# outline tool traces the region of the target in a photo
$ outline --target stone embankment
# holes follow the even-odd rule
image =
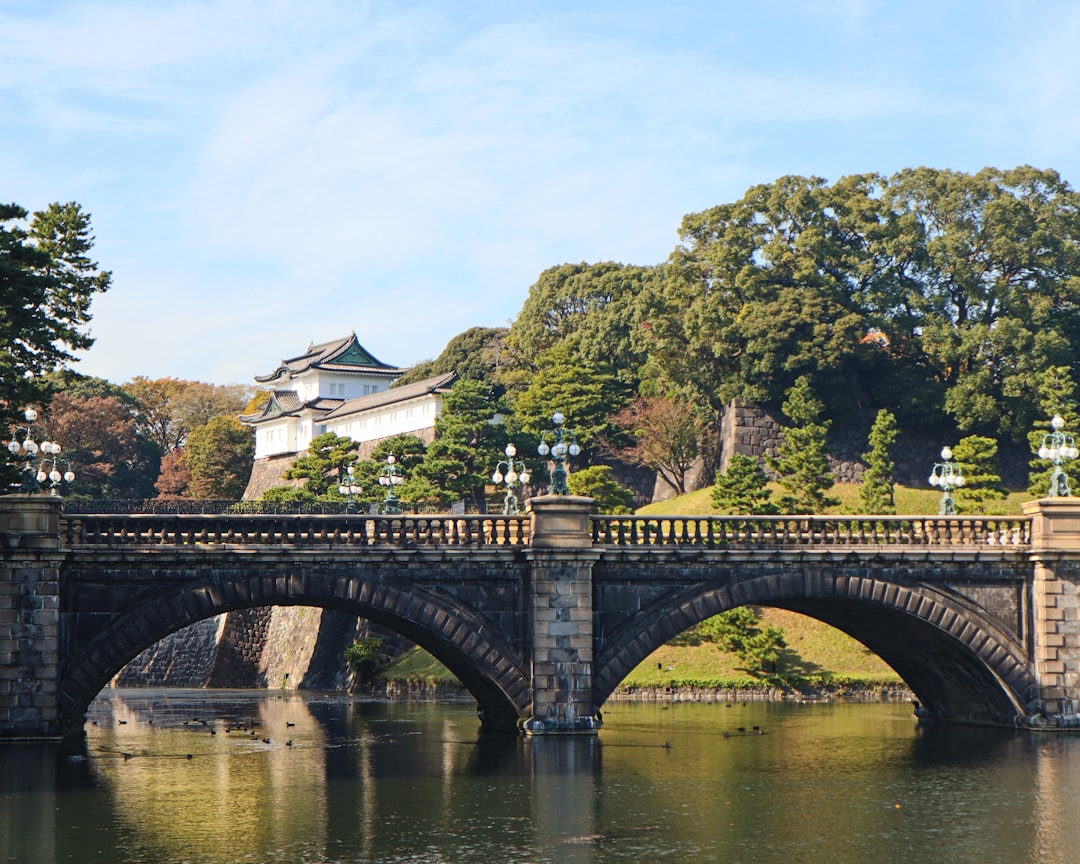
[[[816,688],[790,689],[771,687],[745,688],[712,688],[692,686],[646,687],[618,687],[608,701],[665,702],[758,702],[763,701],[814,702],[904,702],[913,700],[913,693],[903,684],[857,686],[849,685]]]

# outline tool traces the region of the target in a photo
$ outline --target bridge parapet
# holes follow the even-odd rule
[[[1027,548],[1031,542],[1032,517],[977,517],[831,516],[798,515],[792,516],[648,517],[592,516],[592,538],[594,543],[607,546],[667,546],[697,548],[738,548],[840,546],[895,546]]]
[[[389,546],[397,548],[457,546],[480,547],[484,546],[523,547],[529,544],[529,516],[482,516],[252,515],[155,514],[97,515],[88,514],[69,517],[61,521],[61,536],[66,547],[151,545],[192,546]]]

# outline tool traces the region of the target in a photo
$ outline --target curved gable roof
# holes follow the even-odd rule
[[[313,369],[321,369],[329,371],[362,372],[392,376],[403,374],[407,370],[387,364],[377,359],[358,342],[355,331],[350,336],[317,345],[310,345],[305,352],[297,356],[282,360],[279,366],[272,372],[265,375],[256,375],[254,379],[262,384],[282,378],[288,379]]]
[[[306,402],[301,400],[293,390],[273,390],[263,408],[259,411],[238,416],[241,421],[248,424],[256,424],[283,416],[298,415],[305,407],[317,411],[328,412],[340,406],[345,400],[337,398],[320,397]]]

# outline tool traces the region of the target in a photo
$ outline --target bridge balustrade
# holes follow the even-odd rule
[[[146,545],[191,546],[243,545],[248,546],[387,546],[411,548],[450,546],[480,546],[523,547],[529,543],[529,516],[477,516],[357,516],[297,515],[234,515],[84,514],[61,519],[61,534],[68,547]]]
[[[891,516],[765,516],[675,517],[627,517],[595,515],[591,518],[593,543],[610,546],[666,546],[700,548],[911,545],[920,546],[989,546],[1028,547],[1031,539],[1031,517],[958,516],[946,518]]]

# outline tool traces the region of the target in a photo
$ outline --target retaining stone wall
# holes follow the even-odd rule
[[[210,618],[171,634],[146,650],[128,664],[113,680],[113,685],[121,687],[146,686],[204,687],[208,684],[218,653],[218,643],[225,625],[225,615]]]

